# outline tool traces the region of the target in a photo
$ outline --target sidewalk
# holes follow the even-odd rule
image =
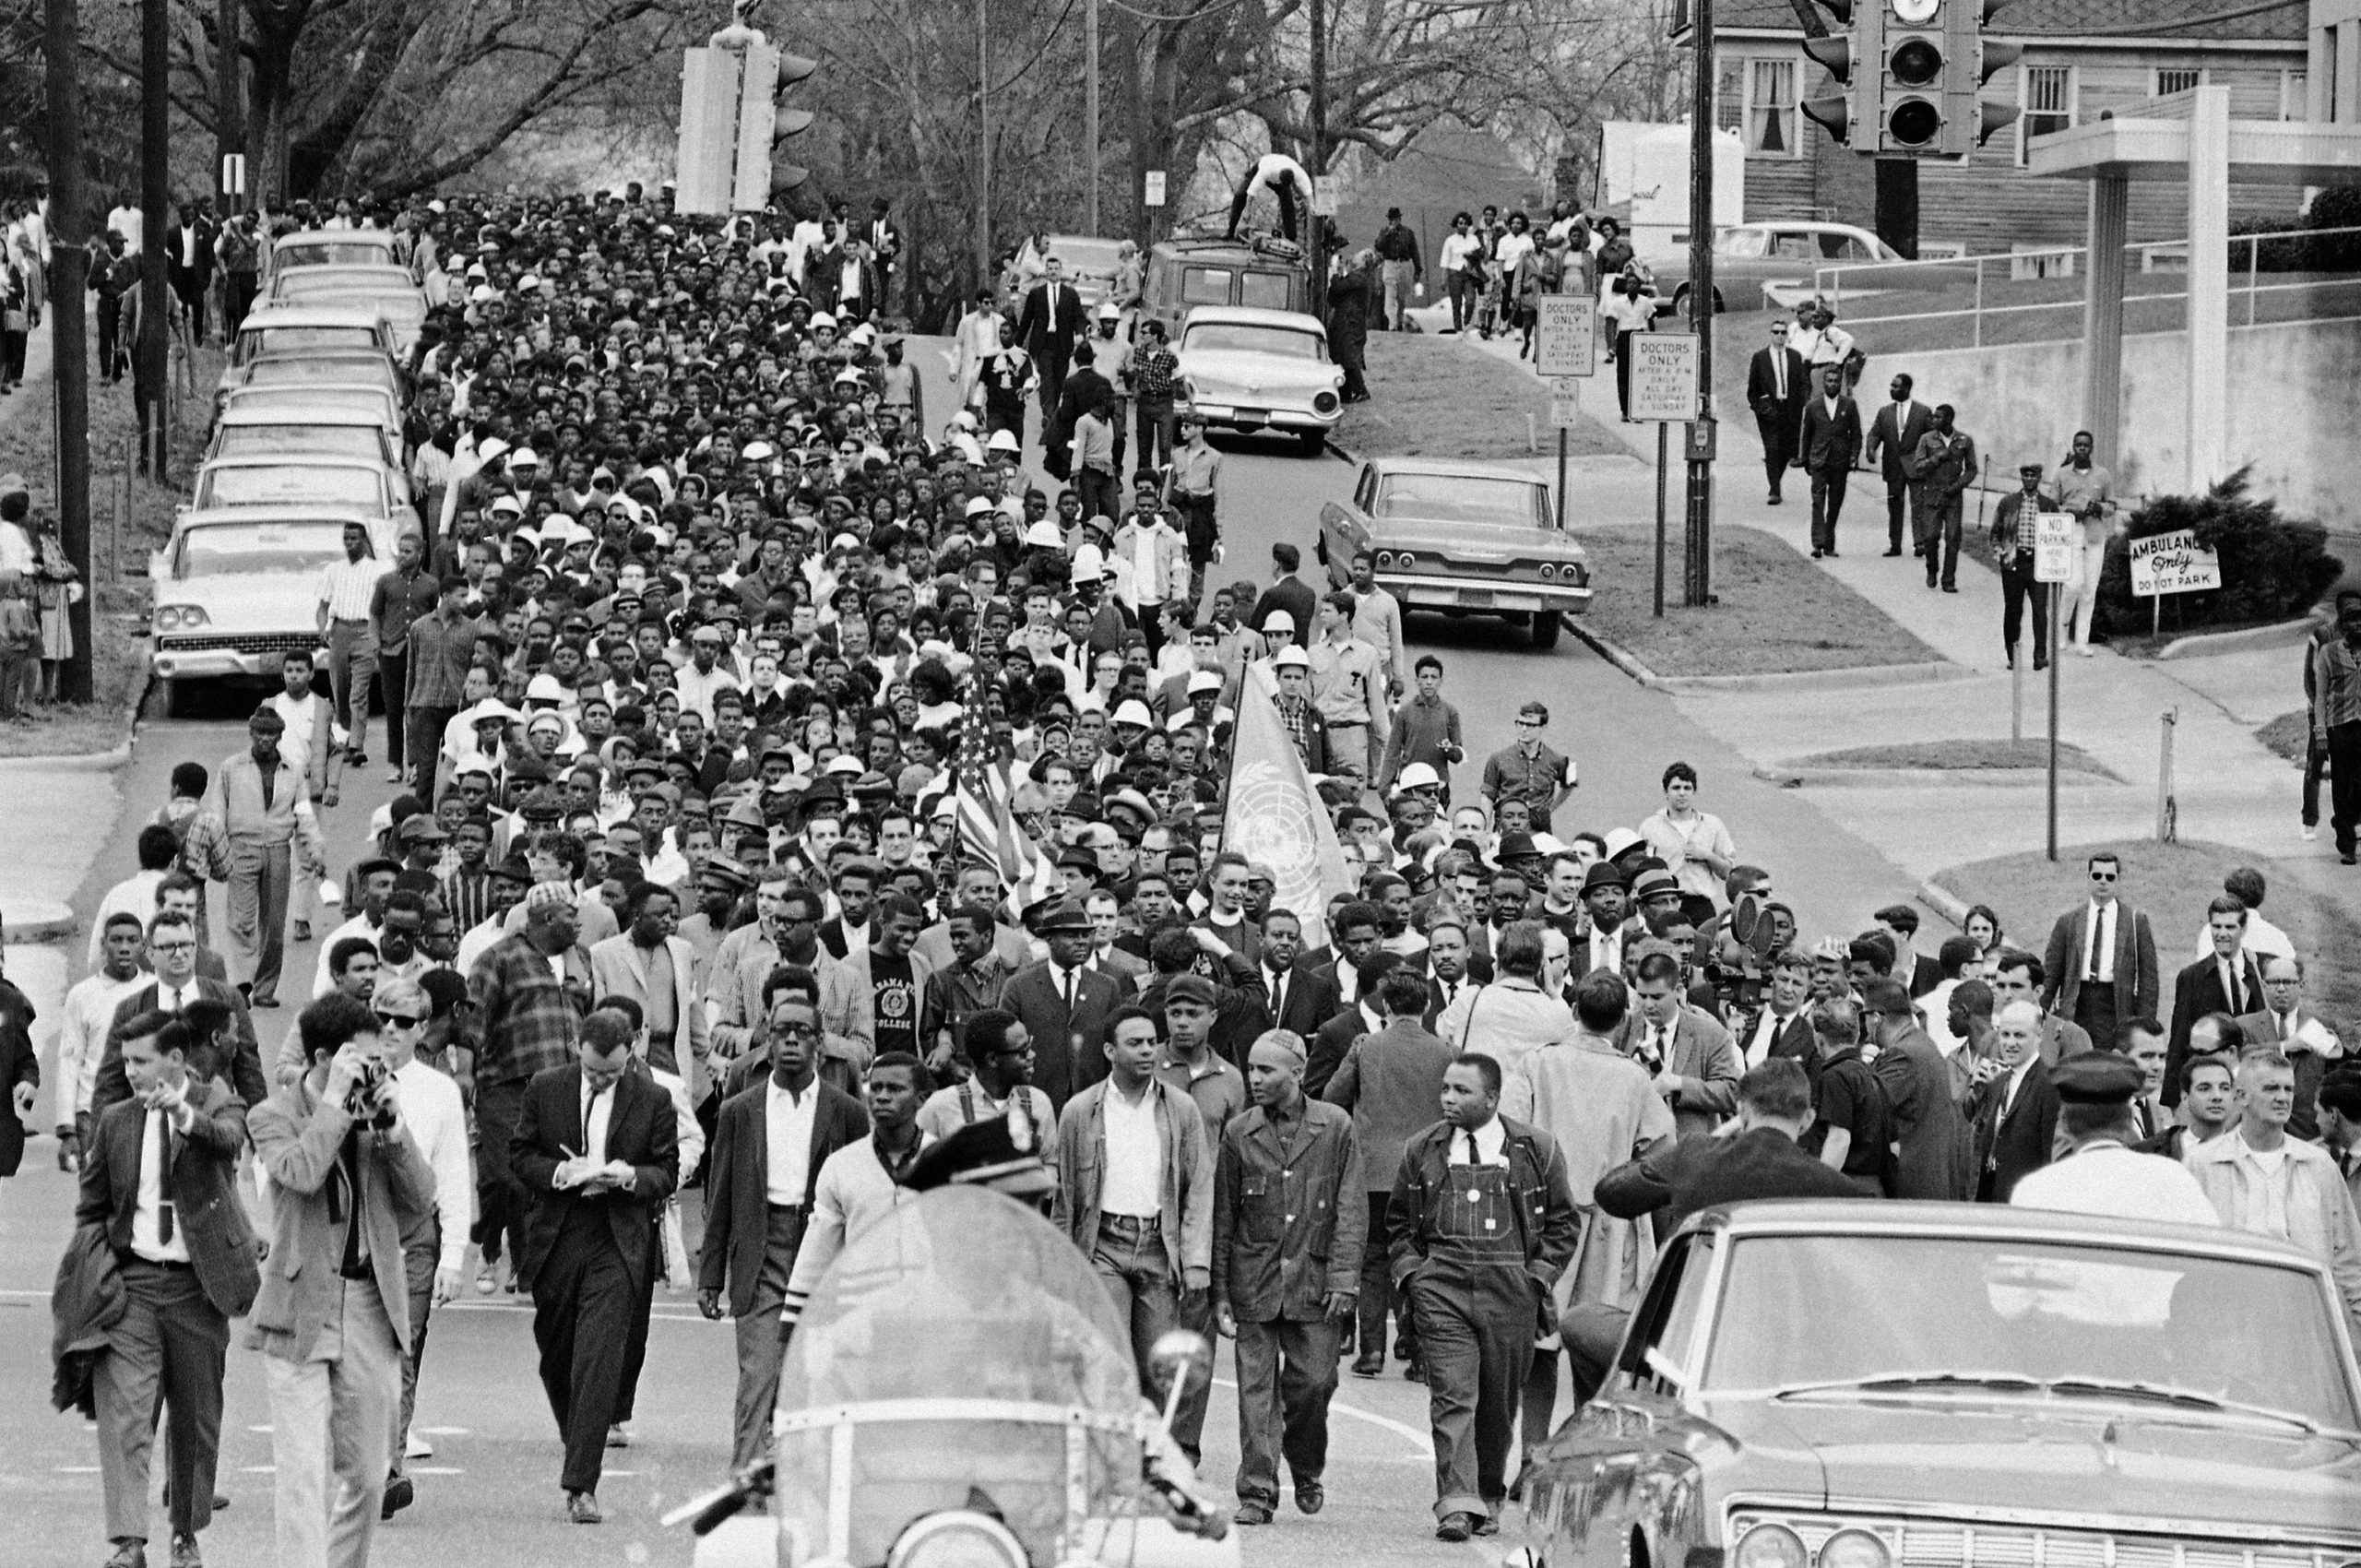
[[[2301,707],[2301,651],[2291,647],[2153,662],[2125,659],[2104,647],[2060,661],[2059,737],[2088,751],[2125,782],[2062,783],[2058,796],[2060,845],[2155,833],[2164,713],[2173,712],[2178,837],[2228,844],[2280,863],[2276,869],[2361,912],[2361,873],[2339,865],[2326,836],[2308,844],[2297,837],[2300,772],[2253,736],[2263,722]],[[1812,754],[1866,743],[2010,736],[2014,680],[2004,664],[1999,576],[1979,562],[1962,559],[1956,595],[1928,589],[1916,557],[1886,558],[1885,486],[1876,474],[1856,471],[1841,518],[1838,557],[1815,564],[1971,675],[1938,683],[1680,695],[1682,710],[1762,768],[1773,771]],[[2041,847],[2045,837],[2047,778],[2038,771],[2008,782],[1947,782],[1867,772],[1853,784],[1801,786],[1828,815],[1919,877],[1962,862]],[[1715,490],[1715,521],[1763,529],[1809,556],[1809,487],[1793,476],[1783,506],[1767,505],[1760,444],[1749,417],[1723,418]],[[2046,736],[2049,677],[2031,672],[2029,628],[2022,692],[2023,734]],[[1655,430],[1614,422],[1611,383],[1602,376],[1607,424],[1643,460],[1654,462]],[[1513,339],[1457,337],[1466,350],[1516,362]],[[1980,526],[1971,501],[1966,528]]]

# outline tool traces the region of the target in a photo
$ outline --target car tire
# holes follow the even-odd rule
[[[184,683],[173,679],[159,677],[158,711],[160,718],[171,719],[180,717],[180,711],[184,699],[183,693]]]
[[[1545,609],[1532,613],[1532,643],[1536,649],[1547,650],[1556,647],[1562,631],[1562,618],[1559,612]]]
[[[1326,445],[1325,433],[1319,431],[1299,433],[1298,438],[1304,456],[1316,457],[1323,455]]]

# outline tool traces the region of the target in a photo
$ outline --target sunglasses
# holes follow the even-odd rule
[[[403,1030],[423,1027],[429,1020],[423,1016],[397,1014],[380,1010],[375,1012],[374,1016],[381,1026],[388,1029]]]

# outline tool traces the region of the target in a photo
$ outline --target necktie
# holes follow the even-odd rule
[[[1775,398],[1784,403],[1787,389],[1785,362],[1786,353],[1783,350],[1775,348],[1771,351],[1774,371]]]
[[[1285,1016],[1286,1001],[1286,974],[1275,973],[1272,988],[1274,1018],[1283,1019]]]
[[[1466,1164],[1472,1167],[1480,1163],[1477,1153],[1475,1136],[1472,1131],[1462,1134],[1466,1145]]]
[[[2101,907],[2093,924],[2091,947],[2086,967],[2085,980],[2095,982],[2099,978],[2100,955],[2106,949],[2112,905]]]
[[[1063,989],[1063,998],[1065,1012],[1070,1022],[1074,1011],[1077,984],[1077,976],[1070,972],[1065,979]]]
[[[2225,959],[2222,965],[2225,992],[2228,1012],[2235,1017],[2243,1012],[2236,964]]]
[[[159,1194],[157,1204],[157,1234],[160,1244],[171,1244],[175,1233],[174,1206],[169,1195],[169,1131],[165,1115],[160,1111],[150,1111],[148,1117],[152,1132],[147,1157],[156,1170]]]

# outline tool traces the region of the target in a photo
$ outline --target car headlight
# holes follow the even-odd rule
[[[1028,1559],[1020,1542],[1003,1524],[984,1515],[966,1510],[954,1510],[923,1516],[907,1527],[890,1548],[885,1568],[1027,1568]]]
[[[1762,1523],[1750,1527],[1738,1543],[1731,1556],[1732,1568],[1811,1568],[1811,1558],[1797,1532],[1783,1524]]]
[[[157,631],[190,630],[208,624],[208,619],[205,612],[198,606],[166,606],[158,608],[152,624]]]
[[[1336,411],[1340,406],[1340,400],[1335,391],[1323,389],[1314,396],[1311,405],[1315,412],[1324,415]]]
[[[1821,1547],[1817,1559],[1817,1568],[1891,1568],[1892,1555],[1886,1544],[1877,1536],[1860,1528],[1845,1528],[1830,1537]]]

